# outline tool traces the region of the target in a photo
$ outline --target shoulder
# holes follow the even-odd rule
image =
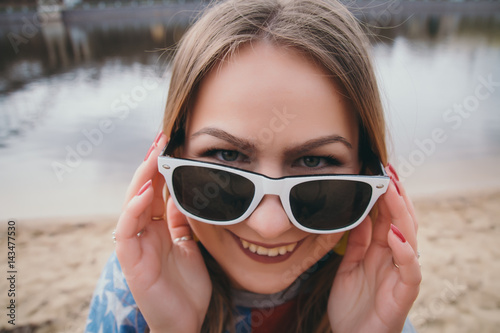
[[[124,333],[125,332],[144,332],[146,328],[146,323],[135,302],[127,284],[119,263],[115,253],[113,253],[110,257],[103,270],[99,279],[91,301],[85,332],[87,333],[110,332]]]

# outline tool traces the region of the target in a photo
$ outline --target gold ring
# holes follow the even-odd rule
[[[395,263],[394,258],[393,256],[392,261],[393,264],[398,270],[400,266],[399,265]]]
[[[159,221],[164,219],[164,216],[154,216],[150,218],[152,219],[150,220],[155,221]]]

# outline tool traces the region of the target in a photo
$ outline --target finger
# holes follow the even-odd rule
[[[402,232],[397,227],[392,226],[387,236],[389,245],[392,251],[394,263],[399,267],[394,267],[394,269],[398,270],[400,275],[401,284],[396,284],[394,292],[394,298],[406,304],[408,301],[412,301],[418,296],[418,287],[422,278],[421,271],[417,256],[415,254],[411,245],[406,240]]]
[[[157,167],[157,157],[161,152],[165,145],[167,141],[167,137],[161,131],[157,137],[154,141],[147,153],[143,163],[138,167],[135,173],[127,191],[125,202],[124,206],[131,200],[143,184],[150,179],[153,179],[158,172]]]
[[[153,182],[152,185],[154,190],[154,194],[153,201],[151,207],[151,218],[154,220],[165,219],[165,207],[164,192],[165,180],[162,174],[161,175],[158,171],[153,178]]]
[[[393,178],[393,183],[394,181],[395,185],[399,191],[400,195],[403,199],[406,207],[411,217],[412,225],[412,226],[414,230],[415,237],[415,241],[411,243],[415,250],[416,249],[418,248],[417,243],[416,235],[418,230],[418,220],[417,220],[413,204],[412,202],[406,193],[406,191],[404,187],[401,182]]]
[[[416,254],[417,244],[416,234],[412,216],[408,210],[405,202],[395,185],[394,181],[391,180],[387,192],[380,198],[378,206],[379,208],[379,213],[374,227],[373,236],[374,241],[381,244],[387,244],[387,235],[391,224],[396,225],[398,229],[402,231],[408,241],[415,250]]]
[[[185,215],[176,207],[172,197],[169,197],[167,204],[167,218],[169,229],[171,235],[172,241],[174,241],[183,237],[188,237],[192,236],[192,232],[187,219]],[[178,244],[186,243],[184,242],[179,242]]]
[[[400,181],[399,177],[395,168],[389,163],[387,167],[385,169],[388,174],[391,175],[395,182],[404,200],[409,212],[412,217],[414,224],[415,232],[419,231],[418,230],[418,220],[417,220],[415,211],[414,206],[401,182]]]
[[[369,247],[371,239],[372,227],[372,219],[368,216],[361,224],[352,230],[350,232],[346,250],[342,263],[341,267],[339,267],[339,273],[353,270],[365,257],[367,251]]]
[[[121,264],[127,267],[133,267],[138,263],[142,255],[142,249],[140,244],[140,240],[137,234],[145,229],[152,219],[148,218],[149,212],[149,208],[153,199],[153,190],[151,187],[152,181],[147,181],[134,198],[132,198],[120,216],[115,232],[116,244],[116,253]]]

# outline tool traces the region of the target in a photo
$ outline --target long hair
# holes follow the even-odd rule
[[[350,12],[336,0],[230,0],[211,4],[204,13],[186,33],[181,40],[173,61],[172,74],[165,111],[163,129],[167,135],[184,128],[201,81],[216,66],[229,57],[242,46],[252,42],[265,41],[305,55],[312,61],[321,66],[334,83],[339,87],[359,122],[359,156],[363,166],[361,172],[374,173],[380,162],[387,164],[387,153],[385,139],[385,124],[378,88],[368,52],[368,40],[358,22]],[[297,332],[310,332],[323,333],[330,332],[326,310],[329,291],[340,259],[333,255],[323,268],[312,275],[308,283],[313,287],[308,297],[301,302],[301,310],[298,314]],[[214,287],[209,308],[202,331],[212,333],[220,333],[232,322],[230,294],[226,277],[211,255],[203,251]]]

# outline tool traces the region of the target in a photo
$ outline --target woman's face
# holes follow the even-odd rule
[[[183,157],[237,167],[275,178],[286,176],[331,173],[352,174],[359,173],[357,121],[336,86],[322,69],[298,53],[263,42],[242,47],[230,58],[208,74],[201,85],[187,125]],[[229,277],[235,288],[266,294],[278,292],[286,288],[302,273],[324,256],[342,238],[342,233],[323,235],[311,234],[298,229],[289,220],[277,195],[266,195],[249,218],[238,224],[226,226],[216,226],[189,219],[193,231]]]

